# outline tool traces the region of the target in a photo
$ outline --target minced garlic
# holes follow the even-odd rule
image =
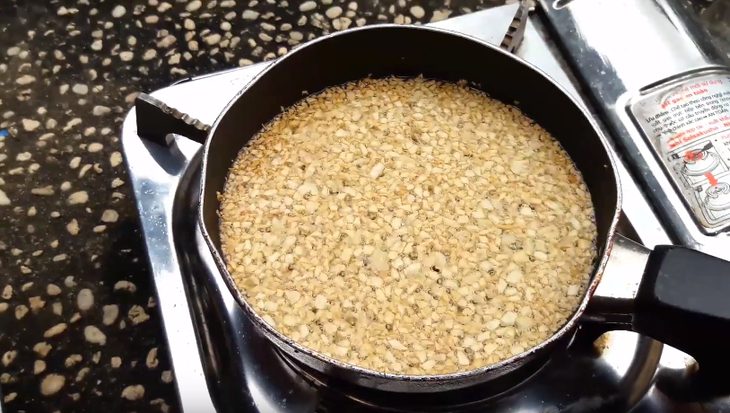
[[[230,272],[250,304],[278,331],[307,347],[344,362],[382,372],[421,375],[469,370],[504,360],[541,343],[559,329],[574,312],[587,285],[595,256],[596,231],[590,194],[575,167],[557,141],[518,110],[463,85],[421,79],[386,78],[354,82],[310,96],[275,119],[241,151],[230,172],[220,206],[222,248]]]

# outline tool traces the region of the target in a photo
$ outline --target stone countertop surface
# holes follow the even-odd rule
[[[506,0],[325,0],[309,1],[239,0],[140,0],[121,2],[92,0],[0,1],[0,252],[0,387],[3,412],[97,412],[104,411],[173,412],[179,410],[169,358],[145,254],[140,228],[118,140],[122,121],[138,92],[156,90],[182,78],[276,58],[300,43],[332,31],[379,22],[425,23],[501,4]]]

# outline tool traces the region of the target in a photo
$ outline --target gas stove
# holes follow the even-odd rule
[[[622,331],[602,332],[587,326],[577,333],[568,350],[539,361],[521,377],[457,391],[415,396],[362,389],[329,379],[289,361],[257,334],[226,286],[215,265],[196,222],[199,185],[201,145],[173,136],[174,143],[166,148],[137,136],[137,111],[132,109],[123,123],[122,142],[140,216],[183,411],[196,412],[456,411],[539,412],[629,411],[646,412],[730,410],[730,398],[701,394],[685,377],[694,365],[691,357],[648,338]],[[640,3],[647,32],[660,25],[668,41],[683,39],[687,50],[696,50],[689,72],[680,66],[653,71],[645,66],[642,77],[632,76],[616,50],[600,43],[597,28],[601,11],[590,13],[581,2],[545,0],[541,9],[530,16],[524,29],[524,39],[516,53],[554,78],[583,102],[601,122],[618,155],[624,204],[619,231],[647,246],[677,242],[728,258],[730,250],[722,199],[705,202],[713,186],[702,180],[708,170],[717,181],[727,178],[717,166],[725,161],[724,139],[715,137],[710,148],[703,142],[692,143],[695,155],[674,157],[658,143],[664,130],[657,128],[657,95],[666,100],[669,92],[722,78],[724,69],[703,49],[690,49],[696,38],[681,23],[675,4],[656,0],[597,2],[597,7],[635,17],[626,10]],[[264,63],[187,79],[155,92],[151,95],[190,118],[211,125],[228,101],[269,63]],[[433,24],[499,45],[519,6],[510,5],[453,18]],[[649,80],[645,93],[629,97],[639,83]],[[680,86],[666,84],[666,71],[673,71]],[[687,182],[702,189],[698,193],[682,190]],[[720,86],[708,94],[723,93]]]

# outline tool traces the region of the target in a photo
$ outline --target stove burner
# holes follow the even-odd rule
[[[306,366],[283,353],[277,351],[282,360],[290,367],[302,376],[325,396],[322,400],[322,406],[331,406],[334,412],[346,405],[348,411],[354,411],[365,408],[379,411],[402,412],[423,412],[438,411],[459,412],[481,407],[488,407],[490,402],[512,390],[519,388],[522,384],[536,376],[550,359],[537,359],[528,364],[523,366],[517,371],[484,384],[473,386],[468,388],[437,393],[423,393],[419,394],[379,391],[358,386],[326,376]]]

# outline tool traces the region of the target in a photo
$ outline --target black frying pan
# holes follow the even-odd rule
[[[418,26],[381,25],[351,30],[324,37],[309,43],[280,59],[263,71],[229,103],[210,129],[192,120],[166,131],[162,125],[139,125],[139,131],[156,129],[165,133],[147,136],[164,144],[164,134],[176,132],[204,144],[200,222],[205,239],[231,292],[257,328],[283,353],[317,372],[367,387],[400,392],[429,392],[456,389],[495,379],[536,361],[568,343],[587,310],[608,262],[620,256],[631,274],[614,274],[610,276],[632,275],[637,279],[643,271],[643,280],[632,287],[630,304],[614,307],[604,300],[594,300],[586,317],[604,322],[620,320],[624,322],[605,326],[633,329],[690,353],[707,369],[718,361],[726,362],[728,358],[724,353],[730,341],[730,304],[725,303],[725,296],[730,290],[730,263],[682,247],[662,246],[648,253],[620,254],[612,249],[625,246],[626,240],[614,233],[621,208],[621,194],[615,166],[606,144],[588,113],[551,79],[531,65],[497,47],[454,32]],[[217,194],[222,192],[229,168],[239,152],[261,128],[285,108],[300,100],[304,91],[312,93],[331,86],[366,77],[392,76],[424,76],[447,81],[466,80],[495,98],[516,106],[559,140],[580,171],[591,193],[598,231],[598,256],[587,292],[571,319],[545,342],[505,361],[466,372],[428,376],[414,376],[382,373],[343,363],[303,347],[270,327],[251,307],[236,286],[226,268],[221,252]],[[159,102],[143,94],[137,101],[137,111],[159,108]]]

